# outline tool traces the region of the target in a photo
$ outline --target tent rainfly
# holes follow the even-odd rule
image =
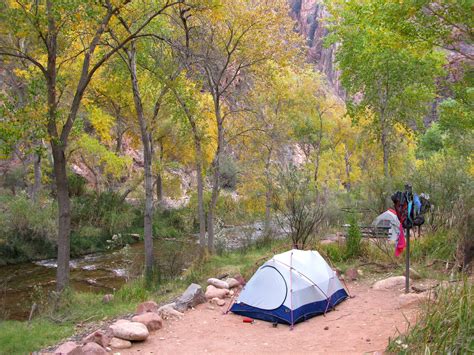
[[[294,249],[274,256],[260,267],[245,286],[237,300],[230,309],[233,313],[270,322],[293,325],[319,314],[325,313],[347,298],[348,294],[341,284],[335,273],[318,252],[298,250]]]
[[[372,226],[377,227],[384,227],[386,228],[390,227],[389,233],[391,241],[397,241],[399,234],[400,222],[394,210],[389,209],[376,217],[372,223]]]

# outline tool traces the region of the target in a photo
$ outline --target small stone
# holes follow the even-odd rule
[[[131,347],[132,347],[132,343],[130,341],[114,337],[114,338],[111,339],[110,346],[111,347],[115,349],[127,349]]]
[[[234,278],[228,278],[224,281],[228,284],[229,288],[234,288],[240,286],[240,282]]]
[[[98,354],[106,354],[107,352],[103,347],[98,344],[94,342],[90,342],[88,343],[82,347],[82,352],[85,354],[95,355]]]
[[[176,318],[180,319],[184,314],[178,311],[174,308],[175,304],[176,303],[170,303],[159,308],[157,312],[160,317],[161,315],[162,319]]]
[[[85,344],[92,342],[94,342],[98,344],[103,347],[107,347],[108,346],[113,335],[111,331],[106,331],[98,330],[94,332],[83,338],[82,343]]]
[[[434,294],[428,291],[427,292],[417,293],[413,293],[403,294],[399,296],[399,306],[403,308],[404,307],[410,307],[410,306],[419,304],[421,302],[432,300],[434,300]]]
[[[103,296],[102,301],[105,304],[112,302],[114,299],[114,295],[112,294],[107,294]]]
[[[156,302],[152,301],[147,301],[142,303],[137,306],[136,314],[140,314],[148,312],[156,312],[158,309],[159,308]]]
[[[62,344],[55,350],[54,354],[69,355],[81,355],[82,353],[81,346],[76,343],[72,341],[69,341]]]
[[[211,298],[210,303],[220,306],[224,306],[226,303],[226,301],[222,299],[216,297],[212,299]]]
[[[366,341],[369,342],[371,341],[370,338],[367,338]]]
[[[323,328],[325,329],[323,330],[329,330],[329,327],[327,326]]]
[[[163,324],[162,318],[156,313],[151,312],[147,312],[139,315],[134,316],[132,319],[133,322],[138,322],[143,324],[147,327],[148,331],[153,331],[158,330],[162,328]]]
[[[345,272],[344,277],[345,275],[345,280],[352,281],[357,280],[359,276],[359,272],[355,269],[354,268],[350,268]]]
[[[238,281],[241,286],[244,286],[246,284],[246,280],[244,279],[242,275],[238,274],[234,276],[234,279]]]
[[[207,281],[208,285],[211,285],[219,289],[229,289],[229,285],[227,282],[220,280],[216,278],[209,278]]]
[[[110,327],[113,332],[114,337],[126,340],[136,341],[140,341],[145,340],[149,336],[149,332],[147,328],[144,324],[136,322],[132,322],[128,320],[122,320],[117,321],[113,324]]]
[[[205,295],[206,299],[220,298],[224,298],[228,295],[230,291],[227,289],[219,289],[212,285],[207,286],[207,287]]]
[[[375,290],[383,290],[390,289],[404,285],[405,285],[405,276],[393,276],[395,277],[390,277],[386,279],[380,280],[374,283],[373,288]]]

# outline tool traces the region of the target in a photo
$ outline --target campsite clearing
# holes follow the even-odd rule
[[[380,290],[372,290],[369,280],[348,284],[349,290],[354,297],[343,302],[325,316],[318,316],[296,325],[291,332],[289,326],[280,324],[275,328],[270,323],[258,320],[251,324],[242,322],[243,317],[230,313],[223,315],[227,306],[221,307],[205,304],[200,305],[195,309],[188,311],[181,320],[168,320],[161,330],[150,335],[146,342],[134,345],[131,349],[119,351],[123,354],[220,353],[331,353],[357,354],[383,352],[387,345],[389,337],[396,336],[397,330],[406,331],[407,321],[414,322],[416,318],[417,307],[399,308],[399,296],[404,293],[402,289]]]

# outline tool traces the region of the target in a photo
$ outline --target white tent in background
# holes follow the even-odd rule
[[[318,252],[298,250],[294,249],[274,256],[259,268],[246,285],[231,310],[234,313],[266,321],[284,323],[292,325],[296,323],[331,310],[340,302],[346,299],[348,295],[335,273]]]
[[[400,222],[395,212],[389,209],[378,216],[375,219],[372,223],[372,227],[390,228],[389,232],[390,240],[393,241],[398,241]]]

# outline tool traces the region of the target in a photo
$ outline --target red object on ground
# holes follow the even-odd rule
[[[254,321],[253,319],[246,317],[244,319],[243,317],[243,322],[246,323],[253,323]]]

